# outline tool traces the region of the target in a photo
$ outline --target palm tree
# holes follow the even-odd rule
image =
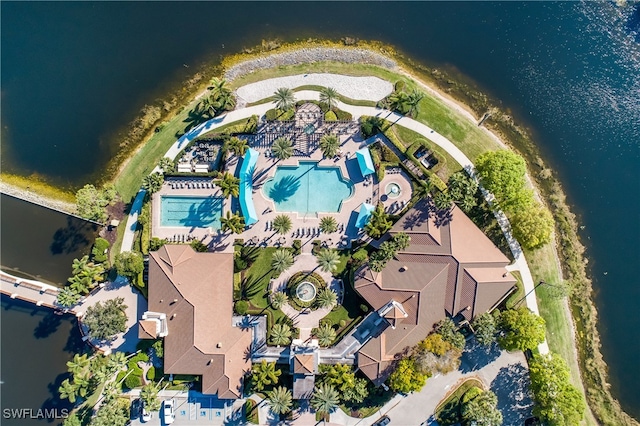
[[[229,149],[238,157],[242,157],[245,153],[249,146],[246,140],[233,136],[228,142]]]
[[[231,173],[225,172],[220,179],[214,181],[213,183],[220,187],[222,191],[223,197],[230,197],[228,196],[238,197],[239,191],[240,179],[235,177]]]
[[[292,334],[290,327],[286,324],[274,324],[269,334],[272,344],[279,346],[282,345],[287,345],[290,343],[290,339]]]
[[[103,281],[105,272],[103,264],[95,264],[91,262],[86,265],[83,271],[79,275],[82,277],[87,277],[94,281],[98,282]]]
[[[408,96],[405,92],[400,91],[396,91],[391,94],[387,98],[391,108],[395,110],[401,111],[404,105],[407,102]]]
[[[273,223],[273,229],[279,234],[283,235],[290,231],[291,227],[292,227],[292,223],[291,218],[286,215],[282,214],[275,217]]]
[[[365,227],[365,230],[369,236],[375,239],[378,239],[392,227],[392,223],[389,219],[387,214],[384,211],[384,207],[381,202],[372,213],[369,221]]]
[[[162,170],[163,174],[171,173],[175,171],[175,167],[174,163],[171,159],[167,157],[162,157],[158,163],[158,167]]]
[[[325,272],[331,272],[335,271],[340,261],[340,257],[337,251],[330,249],[326,248],[320,250],[317,255],[317,262],[321,270]]]
[[[424,93],[423,93],[415,89],[406,97],[405,102],[409,107],[407,115],[413,118],[413,114],[418,112],[419,105],[420,101],[424,98]]]
[[[77,294],[85,294],[89,292],[93,285],[93,282],[90,277],[78,275],[76,275],[68,279],[70,285],[70,289]]]
[[[107,364],[109,369],[115,372],[121,370],[126,365],[127,361],[127,355],[123,352],[117,351],[110,354]]]
[[[197,107],[199,112],[203,114],[207,114],[210,118],[216,115],[217,104],[216,99],[213,94],[205,97],[198,103]]]
[[[86,396],[87,392],[90,382],[89,371],[84,371],[74,375],[73,382],[76,387],[76,391],[77,395],[84,397]]]
[[[273,269],[279,274],[281,273],[293,265],[294,261],[293,255],[289,250],[285,249],[280,249],[273,252],[271,264]]]
[[[154,383],[148,383],[147,385],[143,386],[140,392],[140,397],[144,403],[145,407],[150,411],[156,411],[160,409],[160,401],[158,397],[158,389]]]
[[[267,362],[263,360],[259,363],[253,363],[252,370],[251,379],[254,386],[257,391],[263,391],[266,386],[275,385],[278,381],[278,379],[281,374],[281,370],[275,368],[275,362]]]
[[[295,99],[293,91],[289,88],[283,87],[278,89],[277,89],[272,98],[275,103],[277,109],[285,111],[291,109],[295,103]]]
[[[329,87],[325,87],[320,90],[319,101],[324,104],[331,110],[335,107],[337,103],[338,93],[334,88]]]
[[[409,245],[411,237],[408,234],[403,232],[400,232],[394,235],[392,240],[396,250],[399,251],[404,251]]]
[[[71,360],[66,363],[69,372],[75,376],[86,370],[89,365],[89,359],[87,358],[87,354],[79,355],[80,354],[75,354],[72,360]]]
[[[160,190],[164,182],[164,175],[156,172],[146,176],[143,179],[142,187],[147,191],[150,195]]]
[[[277,292],[271,295],[271,304],[274,309],[279,309],[288,301],[288,297],[286,293],[282,292]]]
[[[316,306],[321,309],[328,308],[334,306],[337,302],[337,297],[336,293],[331,290],[327,288],[323,288],[318,291],[315,301]]]
[[[331,345],[336,338],[336,332],[330,324],[324,323],[317,329],[314,333],[318,340],[319,346],[327,347]]]
[[[451,208],[452,204],[452,200],[448,193],[442,192],[440,192],[435,196],[433,200],[435,207],[439,210],[448,210]]]
[[[227,210],[226,217],[220,217],[222,231],[225,232],[230,231],[235,234],[240,234],[244,231],[245,225],[244,218],[237,213],[231,214],[231,212]]]
[[[285,160],[291,157],[294,153],[293,142],[289,139],[284,137],[280,137],[275,140],[271,148],[274,156],[279,160]]]
[[[213,103],[214,108],[217,112],[233,110],[236,106],[237,102],[232,92],[230,91],[226,91],[218,95]]]
[[[319,413],[324,415],[329,414],[336,409],[339,403],[339,397],[338,393],[331,385],[325,384],[320,384],[315,390],[310,402],[311,406]]]
[[[64,287],[58,294],[56,301],[60,306],[67,308],[74,306],[80,299],[82,296],[69,287]]]
[[[337,231],[337,222],[335,218],[330,216],[326,217],[323,217],[320,221],[320,228],[321,232],[329,234]]]
[[[61,384],[58,390],[61,399],[68,399],[70,403],[75,403],[76,399],[76,395],[77,387],[75,384],[70,382],[69,379],[65,379]]]
[[[271,411],[277,414],[284,414],[290,411],[292,406],[292,395],[290,390],[283,386],[279,386],[272,391],[267,394],[268,398],[268,402],[271,408]]]
[[[328,134],[323,136],[320,140],[319,144],[324,156],[328,158],[335,157],[338,151],[340,144],[339,140],[337,136],[333,134]]]
[[[86,255],[79,259],[74,259],[72,265],[72,274],[74,275],[78,275],[82,273],[86,268],[89,262],[89,258],[88,255]]]
[[[215,77],[210,80],[211,90],[211,94],[214,98],[214,99],[225,93],[231,93],[231,90],[226,86],[227,82],[225,79],[220,79]]]

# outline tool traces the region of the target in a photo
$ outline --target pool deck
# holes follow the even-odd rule
[[[161,189],[152,195],[152,236],[171,241],[185,242],[189,239],[198,239],[206,244],[211,240],[214,235],[218,235],[218,230],[209,227],[205,228],[191,227],[175,227],[161,226],[161,197],[166,196],[181,196],[208,197],[212,196],[217,197],[223,197],[221,191],[217,186],[212,184],[212,179],[209,177],[184,177],[168,178],[164,183]],[[229,209],[229,200],[224,200],[222,213],[224,217]]]

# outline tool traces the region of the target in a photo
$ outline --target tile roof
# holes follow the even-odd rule
[[[157,339],[157,322],[154,320],[141,320],[137,323],[139,324],[138,333],[138,337],[141,339]]]
[[[293,370],[294,374],[314,374],[315,366],[315,358],[313,354],[295,354],[293,361]]]
[[[202,375],[202,392],[209,394],[217,394],[219,398],[234,399],[241,397],[242,377],[250,368],[249,354],[251,341],[251,332],[232,325],[233,253],[197,253],[187,245],[165,245],[159,251],[150,253],[149,270],[149,311],[166,313],[169,333],[164,339],[164,370],[168,373]]]
[[[376,311],[393,299],[402,305],[408,316],[395,322],[395,328],[389,327],[379,336],[366,343],[358,354],[358,367],[376,384],[382,383],[390,373],[392,362],[396,355],[413,346],[426,337],[436,323],[442,319],[460,314],[468,320],[495,307],[512,289],[516,281],[504,268],[510,263],[507,258],[462,211],[454,207],[447,218],[439,218],[433,213],[430,200],[426,199],[420,201],[397,222],[390,231],[392,235],[403,231],[410,236],[410,246],[387,263],[385,269],[379,273],[374,272],[366,265],[357,270],[354,277],[354,286]]]

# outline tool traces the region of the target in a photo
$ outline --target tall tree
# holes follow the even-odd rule
[[[390,230],[393,224],[389,219],[389,217],[384,211],[384,207],[382,203],[379,203],[374,210],[371,215],[369,221],[365,227],[365,231],[371,238],[378,239],[388,231]]]
[[[235,234],[240,234],[244,231],[245,225],[244,218],[237,213],[231,214],[231,212],[227,210],[226,216],[220,218],[221,224],[221,231],[225,232],[229,231]]]
[[[118,274],[127,278],[131,281],[135,280],[139,274],[143,272],[144,268],[144,261],[141,254],[137,252],[126,251],[117,254],[115,258],[114,265]]]
[[[547,424],[556,426],[564,426],[580,424],[584,414],[585,406],[581,393],[570,382],[569,370],[564,360],[558,354],[551,354],[550,356],[538,355],[530,362],[529,368],[531,383],[531,390],[535,401],[534,414]]]
[[[117,195],[113,186],[111,185],[106,185],[101,189],[99,190],[93,185],[88,184],[76,192],[76,208],[78,215],[84,218],[100,222],[104,222],[107,218],[106,207],[114,202]]]
[[[294,261],[293,256],[289,250],[285,249],[278,249],[273,253],[271,263],[273,270],[279,274],[283,272],[293,265]]]
[[[321,414],[329,414],[337,408],[339,403],[339,397],[338,393],[331,385],[325,384],[321,384],[315,388],[310,404],[314,410]]]
[[[495,196],[498,206],[508,211],[516,211],[528,205],[532,200],[532,193],[525,188],[526,180],[525,181],[526,165],[524,159],[510,150],[500,150],[482,153],[476,160],[476,167],[480,181],[485,188],[491,192]]]
[[[291,157],[294,153],[293,142],[289,139],[284,137],[280,137],[275,140],[271,148],[274,155],[278,160],[285,160]]]
[[[149,194],[153,194],[161,189],[164,182],[164,174],[156,172],[146,176],[143,179],[142,186]]]
[[[490,426],[500,426],[503,422],[503,418],[501,413],[497,407],[497,397],[492,391],[484,391],[465,403],[461,407],[461,414],[464,426],[473,426],[477,425]]]
[[[280,214],[275,217],[272,225],[274,230],[279,234],[283,235],[289,232],[292,226],[292,222],[290,217],[284,214]]]
[[[284,87],[277,89],[272,98],[275,103],[276,108],[280,110],[289,110],[294,106],[295,102],[295,97],[293,91],[289,88]]]
[[[452,346],[457,348],[461,350],[465,348],[465,338],[463,334],[458,331],[458,328],[453,321],[449,318],[445,318],[439,322],[436,326],[436,330],[442,337],[444,341],[451,343]]]
[[[72,359],[66,363],[69,372],[74,375],[79,374],[86,371],[89,366],[89,360],[86,354],[81,355],[76,353]]]
[[[487,312],[475,317],[472,322],[472,326],[475,332],[475,336],[477,341],[483,345],[487,346],[491,344],[496,341],[496,333],[497,329],[494,316],[488,312]]]
[[[257,391],[263,391],[267,386],[271,386],[277,384],[282,371],[275,368],[276,366],[275,362],[268,362],[263,360],[259,363],[254,363],[252,366],[251,380],[254,387]]]
[[[87,294],[94,285],[94,283],[90,277],[78,275],[74,275],[67,280],[70,284],[69,288],[73,292],[80,295],[83,294]]]
[[[74,383],[70,382],[69,379],[65,379],[61,384],[58,390],[60,398],[69,400],[70,403],[75,403],[76,399],[76,395],[77,387]]]
[[[331,233],[336,232],[338,227],[337,222],[335,218],[331,216],[325,216],[327,217],[323,217],[320,221],[320,228],[321,232],[328,234]]]
[[[288,302],[288,297],[286,293],[278,291],[272,294],[270,300],[271,298],[271,306],[275,309],[281,309],[284,304]]]
[[[337,135],[331,134],[327,134],[322,136],[319,143],[320,148],[325,158],[331,158],[335,157],[338,151],[340,146],[340,142]]]
[[[290,343],[292,332],[290,328],[287,324],[281,324],[275,323],[269,333],[270,339],[273,344],[279,346],[283,345],[287,345]]]
[[[395,247],[395,252],[402,251],[406,250],[408,248],[410,241],[410,236],[407,234],[403,232],[399,232],[393,236],[392,242]]]
[[[322,104],[326,105],[329,110],[333,109],[337,105],[338,95],[337,90],[331,87],[324,87],[320,90],[319,99]]]
[[[532,350],[545,340],[545,322],[543,318],[524,307],[516,309],[512,309],[506,310],[500,313],[499,325],[501,332],[498,338],[498,342],[504,349],[511,350],[519,350],[524,351],[528,349]]]
[[[239,196],[239,191],[240,179],[234,176],[230,172],[225,172],[220,179],[214,180],[213,183],[217,185],[221,190],[224,197],[226,198],[230,196],[237,197]]]
[[[276,414],[284,414],[290,411],[292,407],[292,395],[290,390],[283,386],[279,386],[271,391],[267,395],[267,400],[272,411]]]
[[[234,136],[229,139],[228,144],[229,149],[238,157],[242,157],[249,148],[247,141],[236,136]]]
[[[69,287],[64,287],[66,288],[61,289],[56,298],[56,303],[65,308],[69,308],[75,305],[80,299],[81,295]]]
[[[317,307],[321,309],[328,308],[334,306],[337,302],[337,297],[336,293],[331,290],[327,288],[323,288],[318,291],[316,296],[315,303]]]
[[[415,362],[415,361],[409,358],[406,358],[399,361],[395,369],[389,377],[389,385],[392,390],[402,393],[408,393],[420,390],[424,385],[427,377],[419,371]]]
[[[84,324],[88,327],[90,336],[96,339],[103,340],[110,340],[117,334],[126,331],[127,316],[125,311],[127,307],[124,303],[124,298],[120,297],[119,298],[109,299],[103,302],[98,302],[94,305],[87,308],[86,314],[82,319]]]
[[[519,209],[512,217],[511,222],[514,237],[518,240],[523,247],[531,250],[539,248],[550,242],[552,233],[554,228],[554,222],[553,217],[548,210],[537,203],[532,203],[526,208]]]
[[[424,98],[424,93],[423,93],[415,89],[406,97],[405,102],[409,109],[408,110],[407,115],[411,117],[418,114],[419,110],[419,105],[420,101]]]
[[[324,323],[318,327],[315,331],[315,336],[318,340],[319,345],[323,347],[327,347],[331,345],[336,338],[336,332],[334,328],[329,324]]]
[[[143,402],[145,407],[150,411],[158,411],[161,405],[160,401],[158,397],[158,389],[155,383],[151,382],[143,386],[140,391],[140,397]]]
[[[335,271],[337,267],[340,262],[340,257],[339,253],[335,250],[326,248],[319,250],[316,256],[318,265],[322,271],[331,273]]]
[[[158,166],[162,171],[163,174],[173,173],[175,170],[175,166],[173,160],[167,157],[164,157],[159,160]]]

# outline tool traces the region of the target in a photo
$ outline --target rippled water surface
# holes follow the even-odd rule
[[[410,56],[432,66],[447,67],[468,77],[510,109],[518,121],[532,129],[545,158],[559,173],[580,220],[594,278],[605,357],[609,363],[613,390],[627,411],[640,418],[640,372],[636,361],[640,328],[636,307],[640,292],[636,269],[640,259],[640,182],[637,171],[640,161],[640,3],[628,2],[623,8],[612,2],[502,2],[316,3],[312,2],[254,3],[2,3],[2,169],[25,174],[36,172],[62,184],[76,186],[96,175],[117,147],[116,130],[125,125],[140,108],[190,72],[196,62],[260,43],[260,39],[307,37],[357,37],[390,42]]]

